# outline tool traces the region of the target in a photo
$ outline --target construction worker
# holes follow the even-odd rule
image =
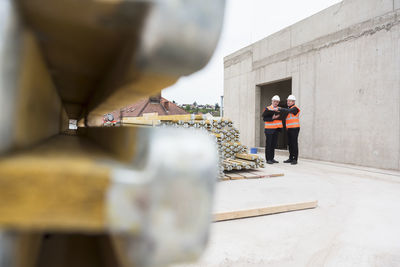
[[[293,165],[297,164],[298,158],[298,137],[300,129],[300,122],[299,118],[300,110],[295,104],[296,99],[294,95],[289,95],[287,99],[287,104],[288,108],[278,108],[280,112],[281,112],[287,115],[286,118],[285,125],[287,132],[289,151],[289,159],[284,161],[284,163],[290,163]]]
[[[279,133],[283,127],[282,122],[279,118],[280,118],[280,113],[278,105],[280,102],[280,96],[276,95],[272,97],[272,103],[270,106],[266,107],[262,115],[263,119],[265,123],[265,128],[264,130],[266,137],[265,157],[268,164],[280,163],[274,159],[275,154],[275,150],[277,143]]]

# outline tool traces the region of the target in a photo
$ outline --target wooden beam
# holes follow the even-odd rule
[[[258,155],[253,154],[237,153],[235,156],[240,159],[250,160],[252,161],[257,159],[258,157]]]
[[[227,175],[226,175],[220,179],[223,181],[231,180],[231,178]]]
[[[232,180],[252,179],[254,179],[271,178],[284,176],[284,174],[283,173],[269,174],[265,174],[264,172],[254,171],[248,171],[244,170],[242,171],[230,172],[223,174],[226,176],[220,180],[223,180],[221,181]]]
[[[264,172],[255,171],[251,171],[249,172],[255,175],[259,177],[257,178],[267,178],[280,177],[285,175],[282,173],[276,173],[268,174]]]
[[[316,208],[319,201],[312,201],[310,202],[305,202],[289,204],[261,208],[244,210],[235,211],[218,213],[214,214],[214,222],[215,222],[245,218],[260,216],[273,214],[293,211],[309,209]]]
[[[245,179],[245,176],[242,175],[238,173],[230,173],[229,176],[231,180],[240,180]]]
[[[260,175],[257,175],[250,172],[245,172],[242,174],[245,178],[246,179],[256,179],[260,178]]]
[[[284,174],[282,173],[279,173],[275,174],[268,174],[260,175],[259,178],[271,178],[284,176]]]
[[[278,174],[273,174],[267,175],[264,177],[280,177],[285,175],[282,173]]]

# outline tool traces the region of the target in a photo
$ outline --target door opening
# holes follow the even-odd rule
[[[292,78],[284,80],[278,81],[259,86],[260,90],[260,114],[264,111],[267,106],[271,105],[271,98],[275,95],[279,95],[281,100],[279,106],[282,107],[287,107],[286,102],[287,97],[292,93]],[[288,142],[287,138],[286,129],[282,129],[281,133],[279,134],[277,148],[286,150],[288,146]],[[260,130],[260,142],[259,147],[265,147],[266,142],[265,138],[264,129],[264,123],[261,117],[260,125],[261,123]]]

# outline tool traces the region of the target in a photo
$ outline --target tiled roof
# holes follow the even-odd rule
[[[123,117],[138,117],[143,116],[144,113],[158,113],[158,115],[174,115],[189,114],[185,110],[179,107],[175,104],[162,97],[153,97],[151,98],[144,98],[133,104],[129,105],[125,107],[121,111],[116,111],[112,112],[116,120],[119,120],[120,114]]]

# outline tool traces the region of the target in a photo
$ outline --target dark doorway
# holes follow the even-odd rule
[[[282,80],[274,82],[259,86],[260,90],[260,109],[262,113],[267,106],[271,105],[271,98],[275,95],[279,95],[281,100],[279,106],[286,107],[286,100],[289,95],[292,94],[292,79],[290,78],[288,79]],[[288,143],[287,138],[286,129],[282,129],[282,131],[279,135],[277,149],[287,149],[287,145]],[[261,118],[260,137],[260,146],[265,148],[265,141],[266,143],[264,132],[264,123]]]

